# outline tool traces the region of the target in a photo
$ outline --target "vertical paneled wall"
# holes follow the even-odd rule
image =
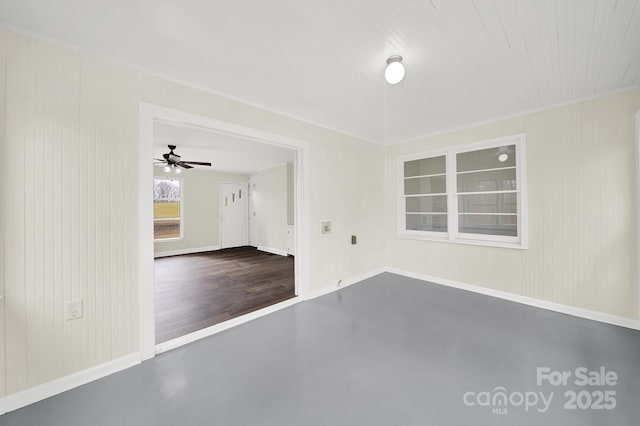
[[[384,266],[383,211],[369,208],[367,199],[380,206],[384,201],[382,191],[363,193],[356,188],[381,187],[384,149],[363,141],[146,74],[7,31],[0,32],[0,98],[0,108],[7,107],[0,119],[3,158],[1,225],[2,245],[0,278],[5,294],[5,345],[6,367],[0,367],[0,380],[5,371],[7,395],[138,351],[137,238],[138,109],[140,102],[148,102],[307,141],[310,145],[309,190],[310,205],[312,290],[334,285],[338,281]],[[82,297],[85,317],[70,321],[64,319],[64,301]],[[317,239],[319,220],[328,218],[334,221],[334,232],[330,238]],[[362,237],[357,247],[350,246],[348,236],[355,232]],[[336,256],[337,251],[351,256]]]
[[[6,328],[5,311],[5,304],[4,300],[6,276],[5,276],[7,256],[4,255],[13,250],[12,241],[8,239],[5,230],[6,219],[9,215],[9,211],[13,208],[10,202],[13,189],[9,186],[10,172],[9,167],[0,167],[0,294],[3,300],[0,300],[0,397],[4,396],[6,391],[5,362],[5,332]],[[0,100],[5,99],[6,63],[6,57],[7,37],[6,33],[0,31]],[[5,102],[0,102],[0,153],[6,156],[8,152],[8,148],[5,135]]]
[[[69,51],[9,33],[1,33],[7,38],[6,69],[5,178],[6,215],[3,228],[6,244],[4,273],[6,321],[6,391],[11,393],[136,351],[137,340],[136,289],[134,279],[135,243],[132,239],[136,204],[133,176],[136,165],[136,124],[135,77],[121,70],[115,74],[110,67]],[[64,301],[78,298],[83,299],[84,317],[70,321],[64,319]]]
[[[410,143],[393,146],[388,151],[388,212],[390,219],[388,242],[388,263],[393,267],[545,300],[631,318],[638,318],[638,274],[636,186],[637,180],[635,160],[636,151],[634,116],[640,108],[640,89],[451,132]],[[528,232],[529,248],[525,250],[484,247],[436,242],[401,239],[396,235],[397,179],[396,161],[397,156],[494,138],[518,133],[526,133],[526,158],[528,193]]]

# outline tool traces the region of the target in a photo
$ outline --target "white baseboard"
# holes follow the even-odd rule
[[[154,253],[154,258],[157,258],[171,256],[187,254],[199,253],[203,252],[221,250],[219,245],[214,246],[209,246],[203,247],[182,249],[178,250],[166,251],[158,252]]]
[[[282,256],[287,256],[288,254],[286,248],[285,250],[273,248],[262,246],[257,246],[257,249],[261,251],[265,252]]]
[[[83,370],[25,390],[0,398],[0,415],[26,406],[74,388],[107,376],[141,363],[140,353],[136,352],[126,356]]]
[[[414,272],[413,272],[387,266],[386,271],[392,273],[433,283],[502,299],[569,315],[577,317],[632,329],[640,330],[640,321],[630,318],[622,317],[572,306],[557,303],[497,290],[491,289],[484,287]]]
[[[386,272],[386,268],[380,268],[346,279],[342,280],[338,286],[338,284],[331,286],[324,287],[320,289],[312,291],[308,299],[308,300],[316,298],[339,290],[372,277],[380,274]]]

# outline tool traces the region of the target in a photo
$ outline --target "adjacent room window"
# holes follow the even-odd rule
[[[524,153],[525,135],[516,135],[435,152],[404,156],[399,159],[400,180],[399,227],[399,236],[407,238],[432,239],[466,243],[524,248],[526,244]]]
[[[154,178],[154,240],[160,240],[177,239],[182,238],[182,181],[178,179],[170,179]]]

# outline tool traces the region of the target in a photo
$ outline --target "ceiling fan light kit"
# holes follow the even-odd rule
[[[155,159],[155,165],[164,165],[163,168],[164,172],[169,173],[173,172],[173,173],[177,174],[181,173],[182,169],[191,169],[195,166],[206,166],[211,167],[211,163],[209,162],[185,161],[181,160],[181,156],[175,153],[176,145],[167,145],[171,152],[163,154],[163,159]]]

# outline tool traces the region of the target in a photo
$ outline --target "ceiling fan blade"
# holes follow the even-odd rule
[[[181,167],[185,169],[190,169],[194,167],[187,164],[185,162],[179,161],[181,162],[177,162],[176,165]]]
[[[186,161],[181,161],[182,164],[200,165],[203,166],[210,166],[213,165],[209,162],[204,162]]]

